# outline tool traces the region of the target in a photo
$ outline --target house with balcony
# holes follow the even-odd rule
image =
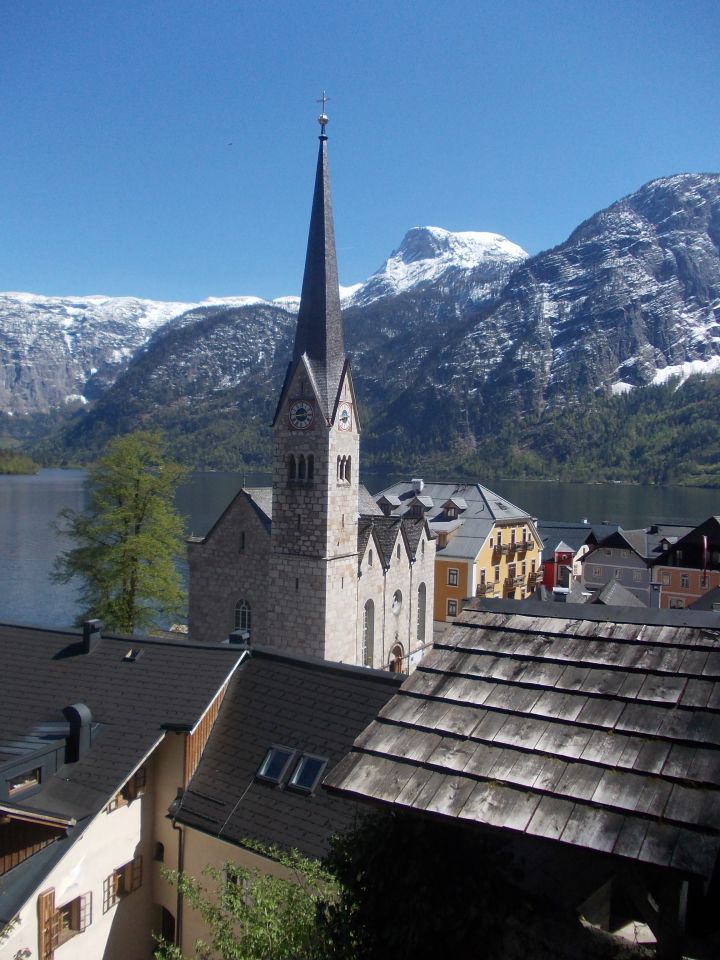
[[[525,599],[533,593],[540,574],[542,544],[534,518],[528,512],[481,484],[424,482],[421,478],[394,484],[376,497],[377,504],[387,517],[407,517],[424,518],[436,538],[433,620],[450,621],[459,614],[464,599],[476,596],[511,599]]]

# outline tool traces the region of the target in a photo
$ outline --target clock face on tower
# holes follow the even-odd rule
[[[314,411],[312,403],[306,400],[297,400],[290,403],[289,411],[289,421],[291,428],[301,430],[309,428],[313,422],[314,416]]]
[[[351,409],[349,403],[342,403],[339,408],[338,417],[338,428],[343,431],[351,431],[352,423]]]

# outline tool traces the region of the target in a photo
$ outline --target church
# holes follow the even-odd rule
[[[386,517],[360,482],[359,466],[361,421],[343,336],[327,151],[326,116],[323,112],[305,267],[293,352],[280,393],[273,423],[273,488],[242,488],[205,537],[189,539],[189,635],[192,640],[219,642],[231,635],[246,642],[344,663],[410,673],[432,641],[435,539],[424,517]]]

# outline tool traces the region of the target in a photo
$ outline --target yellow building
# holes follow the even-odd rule
[[[434,621],[452,620],[460,611],[464,599],[478,596],[498,598],[523,599],[532,593],[539,575],[542,545],[534,520],[527,512],[480,484],[430,483],[416,479],[395,484],[377,497],[378,504],[387,516],[407,516],[424,517],[437,538],[435,573]]]

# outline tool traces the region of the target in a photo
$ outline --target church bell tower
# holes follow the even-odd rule
[[[359,423],[349,364],[344,347],[328,165],[325,102],[323,94],[323,111],[319,119],[321,130],[303,284],[293,352],[273,421],[273,481],[271,538],[268,583],[268,630],[264,641],[273,647],[353,664],[356,658],[358,554]]]

